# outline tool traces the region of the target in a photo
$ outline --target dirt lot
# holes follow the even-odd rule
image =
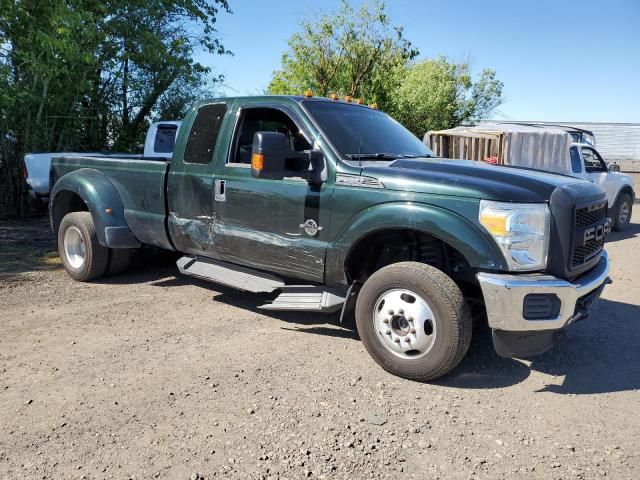
[[[414,383],[390,376],[374,364],[352,330],[339,325],[336,315],[264,313],[256,309],[261,298],[178,276],[171,256],[147,255],[130,274],[90,284],[75,283],[62,271],[45,221],[0,224],[0,478],[302,478],[558,478],[640,479],[640,208],[636,208],[635,223],[626,234],[611,234],[608,249],[614,260],[613,285],[608,287],[589,320],[574,325],[554,350],[532,361],[501,359],[493,352],[487,332],[476,332],[469,354],[453,373],[434,384]]]

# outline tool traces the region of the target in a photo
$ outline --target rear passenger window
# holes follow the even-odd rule
[[[177,126],[168,124],[158,125],[157,127],[155,140],[154,145],[154,153],[172,153],[174,146]]]
[[[184,163],[208,164],[212,159],[214,150],[221,125],[227,109],[226,104],[212,104],[203,106],[199,109],[188,136],[184,157]]]
[[[577,147],[571,147],[570,150],[571,161],[572,169],[573,173],[581,173],[582,171],[582,161],[579,153]]]

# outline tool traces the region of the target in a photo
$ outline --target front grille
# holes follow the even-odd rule
[[[574,268],[583,264],[592,258],[598,253],[602,250],[604,244],[604,240],[594,240],[583,246],[576,246],[573,251],[572,262],[572,266]]]
[[[581,238],[590,227],[597,227],[602,226],[607,214],[607,203],[606,201],[579,208],[575,210],[574,231],[574,245],[571,257],[571,268],[574,269],[586,263],[600,253],[604,246],[604,235],[594,235],[586,242]]]
[[[599,223],[600,222],[605,219],[607,210],[606,202],[598,204],[592,206],[580,208],[576,210],[576,217],[575,224],[576,228],[580,228]]]

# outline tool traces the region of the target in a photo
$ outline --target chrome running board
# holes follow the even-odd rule
[[[310,311],[331,313],[340,310],[345,300],[345,295],[337,291],[322,286],[304,285],[287,285],[279,288],[282,292],[270,303],[257,307],[265,310],[288,311]]]
[[[272,292],[284,286],[284,281],[275,276],[253,270],[235,265],[206,258],[184,256],[177,261],[177,265],[181,273],[217,283],[242,290],[255,293],[266,292]]]

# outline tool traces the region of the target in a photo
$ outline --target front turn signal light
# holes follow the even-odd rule
[[[489,211],[483,211],[480,217],[480,222],[485,228],[490,233],[495,236],[505,236],[507,233],[507,221],[508,217],[500,214]]]

